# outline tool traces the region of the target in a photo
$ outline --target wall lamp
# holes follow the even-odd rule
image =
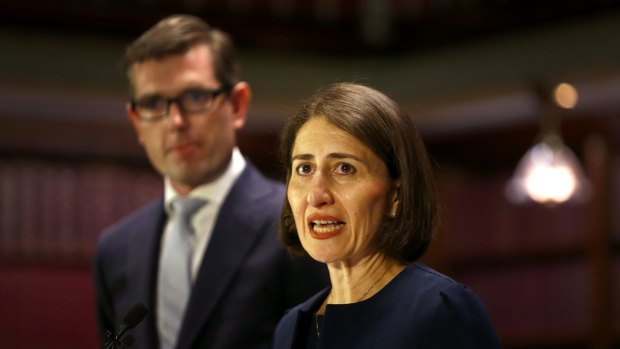
[[[532,201],[552,206],[568,201],[579,202],[587,200],[589,192],[589,185],[577,157],[563,142],[560,130],[560,112],[564,109],[573,109],[578,103],[578,93],[574,86],[567,83],[559,83],[551,91],[539,87],[538,92],[543,106],[541,118],[541,132],[537,143],[529,149],[519,162],[513,175],[506,187],[506,195],[509,201],[516,204],[520,204]]]

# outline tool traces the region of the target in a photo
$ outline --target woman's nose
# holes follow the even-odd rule
[[[327,205],[333,204],[333,197],[329,187],[329,180],[321,173],[318,170],[313,177],[311,181],[311,186],[308,195],[308,204],[314,207],[321,207]]]

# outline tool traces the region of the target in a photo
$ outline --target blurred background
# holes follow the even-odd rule
[[[265,0],[25,0],[0,4],[0,346],[8,348],[93,348],[97,347],[91,267],[94,245],[101,230],[162,192],[162,181],[150,167],[125,116],[126,84],[121,62],[125,46],[162,17],[175,13],[193,13],[231,34],[240,48],[243,77],[253,86],[254,96],[249,123],[240,135],[240,147],[251,161],[273,178],[282,178],[276,155],[278,131],[297,105],[317,88],[336,81],[355,81],[375,86],[404,106],[420,129],[435,166],[442,208],[441,226],[424,262],[469,285],[480,295],[506,348],[620,348],[620,220],[618,202],[620,195],[620,0]],[[508,200],[505,189],[525,152],[548,134],[550,126],[576,156],[585,178],[586,195],[561,203]],[[563,110],[549,101],[550,87],[561,82],[570,83],[576,90],[575,105]]]

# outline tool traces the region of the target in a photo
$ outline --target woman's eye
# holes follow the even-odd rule
[[[299,164],[296,168],[296,173],[300,175],[303,175],[312,173],[312,166],[308,164]]]
[[[355,173],[356,170],[354,166],[350,164],[346,163],[339,163],[336,168],[336,172],[340,173],[341,174],[348,174]]]

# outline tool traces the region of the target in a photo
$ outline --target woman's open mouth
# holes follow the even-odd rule
[[[309,217],[308,223],[312,237],[323,240],[323,239],[327,239],[337,235],[341,232],[346,223],[340,220],[335,217],[318,217]]]

